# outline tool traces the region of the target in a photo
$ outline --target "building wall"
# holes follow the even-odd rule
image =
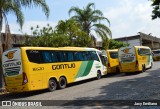
[[[147,34],[139,32],[139,35],[132,36],[126,37],[116,38],[115,40],[125,43],[130,44],[130,46],[136,46],[134,45],[140,46],[141,45],[150,47],[152,49],[160,49],[160,38],[153,36],[150,35],[152,34]]]
[[[136,39],[132,40],[128,40],[127,43],[131,45],[129,46],[140,46],[141,44],[140,45],[140,40],[139,39]]]
[[[152,44],[147,43],[149,44],[144,44],[144,46],[148,46],[149,47],[153,50],[158,49],[160,49],[160,43],[153,43],[153,47]]]

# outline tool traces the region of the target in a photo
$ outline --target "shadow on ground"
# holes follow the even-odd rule
[[[105,106],[114,106],[109,108],[118,109],[116,106],[122,106],[118,108],[128,108],[133,109],[137,108],[152,109],[159,109],[160,107],[156,106],[158,107],[150,106],[152,107],[133,107],[125,106],[127,101],[128,104],[126,105],[130,105],[133,106],[133,100],[160,100],[160,68],[157,69],[153,68],[155,69],[150,69],[145,72],[147,75],[148,76],[137,78],[124,80],[112,83],[111,83],[108,85],[101,87],[101,91],[99,94],[99,96],[91,97],[85,97],[77,98],[77,99],[73,101],[69,101],[66,103],[62,105],[67,106],[100,106],[102,109],[104,105]],[[136,74],[135,74],[127,75],[128,76],[132,76],[132,75],[136,76]],[[73,108],[71,107],[65,107],[68,108]],[[77,107],[78,109],[81,107]],[[137,75],[141,75],[139,74],[137,74]],[[132,101],[129,101],[130,100]]]
[[[1,102],[3,100],[10,100],[24,98],[32,96],[41,94],[48,93],[48,92],[47,88],[46,90],[33,91],[29,92],[14,93],[10,93],[0,94],[0,98]],[[96,80],[96,78],[92,78],[94,79],[90,79],[78,82],[69,84],[67,85],[67,89],[68,87],[72,87],[82,84],[86,84],[84,83],[90,82]],[[114,76],[119,77],[124,75],[117,75],[116,73],[114,74],[108,74],[107,76],[103,76],[102,79],[111,78],[116,77]]]

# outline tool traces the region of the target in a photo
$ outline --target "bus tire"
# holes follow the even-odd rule
[[[142,73],[146,71],[145,65],[142,65]]]
[[[53,78],[52,77],[49,81],[48,88],[49,91],[53,91],[57,89],[57,81]]]
[[[67,84],[67,81],[65,77],[60,77],[59,81],[59,85],[58,83],[60,89],[62,89],[66,88]]]
[[[97,71],[97,79],[98,81],[101,77],[101,71]]]

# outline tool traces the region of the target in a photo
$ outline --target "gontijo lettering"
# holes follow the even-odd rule
[[[14,62],[3,64],[3,67],[13,67],[21,65],[21,62],[19,60],[18,62]]]
[[[52,65],[52,69],[55,70],[66,69],[71,68],[75,68],[75,63],[70,63],[72,64],[62,64]]]

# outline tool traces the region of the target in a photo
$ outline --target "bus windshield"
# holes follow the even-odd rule
[[[160,49],[156,50],[154,50],[152,51],[154,55],[155,56],[156,56],[160,55]]]
[[[114,59],[118,58],[118,52],[110,52],[110,56],[113,60]]]

